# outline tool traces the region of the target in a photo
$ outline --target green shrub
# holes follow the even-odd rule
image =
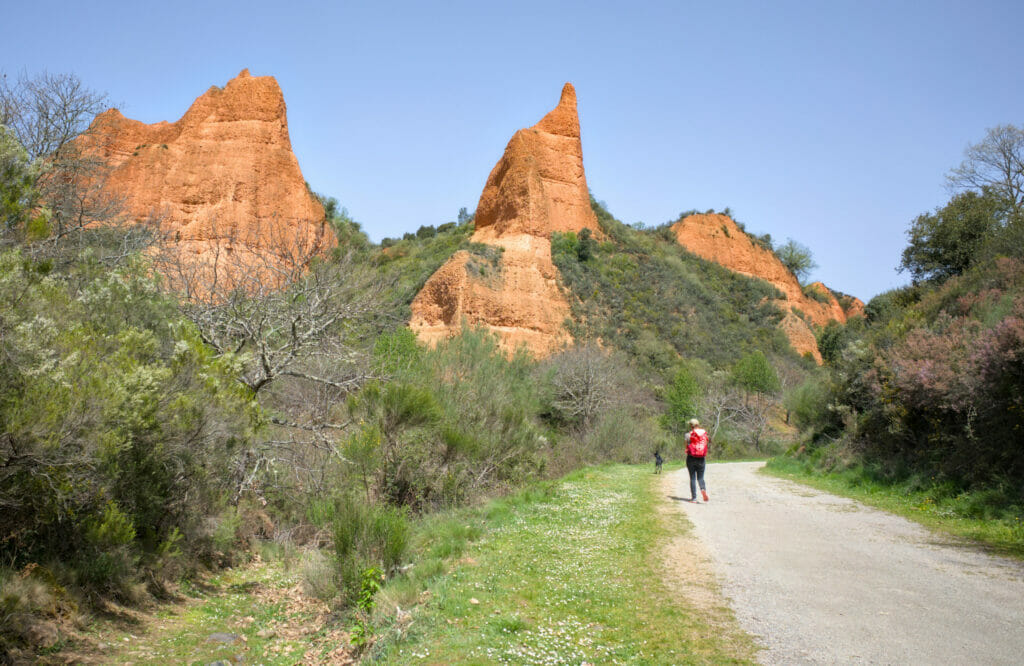
[[[817,284],[812,283],[802,287],[802,293],[807,297],[824,304],[829,304],[831,301],[828,294]]]
[[[696,377],[689,365],[683,364],[678,367],[670,385],[666,389],[664,399],[667,408],[661,418],[662,426],[671,433],[678,434],[688,431],[688,421],[698,413],[699,399],[701,395],[701,390]]]
[[[386,575],[392,575],[401,564],[409,547],[410,529],[405,510],[395,507],[368,503],[363,500],[346,497],[338,500],[333,525],[333,540],[336,571],[338,575],[339,603],[343,606],[351,606],[358,601],[363,591],[363,579],[366,571],[375,567]]]
[[[820,428],[829,416],[827,405],[830,397],[828,388],[823,380],[818,377],[811,377],[790,391],[785,397],[784,404],[791,417],[793,424],[802,429],[809,429]]]
[[[70,577],[95,590],[120,593],[141,574],[157,575],[171,551],[181,550],[194,557],[205,551],[205,518],[216,513],[231,478],[211,470],[228,469],[236,448],[249,434],[255,416],[250,398],[235,377],[234,359],[216,359],[192,327],[179,316],[175,301],[160,294],[143,259],[130,259],[114,270],[90,259],[88,252],[79,260],[56,271],[41,272],[17,250],[0,253],[0,397],[0,417],[7,433],[0,445],[0,458],[8,461],[0,483],[0,504],[5,507],[0,532],[0,555],[15,566],[56,559],[66,563]]]
[[[775,393],[781,388],[779,377],[764,353],[758,349],[746,355],[735,364],[732,371],[732,378],[735,383],[748,391],[769,395]]]
[[[361,424],[344,446],[345,454],[356,463],[350,470],[355,484],[363,487],[368,498],[405,506],[417,512],[460,503],[485,488],[490,492],[504,483],[515,485],[533,476],[544,466],[540,452],[546,444],[538,423],[540,404],[532,359],[522,354],[509,359],[498,347],[495,338],[485,331],[467,330],[429,350],[417,346],[410,331],[397,331],[379,338],[372,362],[390,380],[372,383],[350,399],[347,406],[353,421]]]
[[[637,231],[615,219],[600,203],[591,201],[606,240],[587,249],[588,260],[580,261],[580,238],[574,233],[552,233],[552,258],[571,297],[572,319],[569,330],[580,340],[600,339],[633,357],[650,359],[648,367],[663,372],[679,357],[707,359],[714,367],[725,367],[756,348],[775,354],[793,354],[786,339],[776,325],[782,314],[770,303],[779,293],[766,282],[748,278],[688,253],[676,240],[671,231]],[[664,353],[670,349],[674,358],[670,362]]]

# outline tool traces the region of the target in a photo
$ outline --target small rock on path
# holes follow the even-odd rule
[[[706,473],[710,503],[681,502],[714,563],[715,572],[741,626],[765,646],[758,659],[765,664],[826,663],[915,664],[1020,664],[1024,659],[1024,563],[985,554],[935,534],[910,521],[855,502],[756,472],[764,463],[710,463]],[[686,469],[676,472],[674,499],[690,496]]]

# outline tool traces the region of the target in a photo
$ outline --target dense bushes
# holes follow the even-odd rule
[[[791,398],[798,423],[814,433],[820,446],[838,437],[848,451],[821,459],[830,465],[876,461],[896,475],[922,474],[958,489],[996,487],[1024,502],[1024,449],[1019,445],[1024,415],[1024,261],[1003,256],[965,269],[963,273],[938,285],[889,292],[873,299],[867,308],[869,322],[827,327],[818,336],[832,372],[829,379],[818,379],[800,388]]]
[[[378,378],[351,395],[344,406],[350,425],[337,442],[328,483],[319,494],[311,493],[306,503],[316,508],[309,518],[333,536],[334,555],[329,567],[318,558],[307,565],[308,588],[339,606],[349,606],[358,595],[365,572],[375,568],[390,577],[402,562],[405,519],[510,491],[542,476],[562,474],[583,464],[610,460],[636,462],[648,460],[656,447],[667,451],[667,438],[657,425],[657,412],[624,358],[592,346],[575,347],[539,363],[524,353],[510,356],[498,348],[497,339],[487,331],[468,329],[430,349],[418,345],[412,332],[403,327],[377,338],[371,363]]]
[[[544,467],[541,452],[547,441],[538,420],[540,405],[533,374],[533,363],[526,355],[507,359],[492,336],[480,331],[468,331],[439,345],[437,349],[427,350],[416,345],[411,332],[403,328],[381,337],[376,346],[375,363],[391,375],[386,382],[369,385],[348,402],[352,418],[361,425],[356,437],[377,439],[378,468],[371,482],[371,496],[419,510],[460,502],[476,491],[521,483]]]
[[[1020,430],[1024,417],[1024,292],[1024,263],[1005,258],[987,270],[990,288],[965,294],[923,322],[911,326],[902,339],[880,353],[866,376],[878,424],[885,424],[893,451],[916,466],[933,469],[963,484],[992,483],[1007,480],[1018,486],[1024,499],[1024,448],[1011,443],[1020,441]],[[955,290],[959,285],[953,284],[936,294],[945,302],[942,292]],[[931,300],[926,298],[917,311],[927,310]],[[881,434],[871,427],[868,438],[875,439]],[[977,274],[967,277],[971,282],[981,276]]]
[[[213,550],[207,517],[220,511],[230,482],[231,455],[243,446],[256,417],[230,359],[214,359],[191,326],[177,315],[176,304],[160,294],[141,260],[130,261],[110,272],[84,257],[71,274],[53,274],[15,249],[0,255],[0,417],[5,429],[0,445],[0,557],[17,568],[33,562],[66,568],[75,583],[98,591],[119,593],[145,570],[156,573],[184,550],[193,557],[211,557]]]
[[[875,296],[865,307],[866,321],[854,320],[845,326],[831,325],[818,332],[819,346],[832,372],[801,387],[791,397],[791,410],[813,438],[803,456],[828,469],[850,468],[871,479],[900,487],[923,478],[938,497],[958,495],[997,498],[1003,510],[1020,516],[1024,502],[1024,447],[1020,446],[1024,417],[1024,224],[1020,187],[1024,174],[1020,158],[1024,133],[1012,125],[991,128],[983,141],[967,148],[965,161],[949,173],[949,182],[960,191],[945,205],[912,221],[900,269],[909,271],[915,284]],[[955,502],[959,512],[966,502]]]

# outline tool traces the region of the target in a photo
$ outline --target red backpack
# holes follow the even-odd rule
[[[687,454],[696,457],[705,457],[707,454],[709,439],[708,433],[702,429],[695,429],[690,433],[689,442],[687,449]]]

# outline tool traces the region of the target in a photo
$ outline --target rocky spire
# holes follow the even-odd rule
[[[477,208],[473,241],[502,247],[498,266],[485,278],[479,268],[480,259],[459,251],[427,281],[413,303],[410,326],[422,340],[432,343],[458,332],[463,322],[491,329],[507,350],[523,344],[536,355],[545,355],[572,341],[562,324],[570,314],[568,304],[558,287],[558,272],[551,259],[550,238],[552,232],[578,232],[587,227],[600,236],[598,222],[591,208],[584,170],[575,89],[566,83],[557,106],[532,127],[516,131],[488,178]]]

